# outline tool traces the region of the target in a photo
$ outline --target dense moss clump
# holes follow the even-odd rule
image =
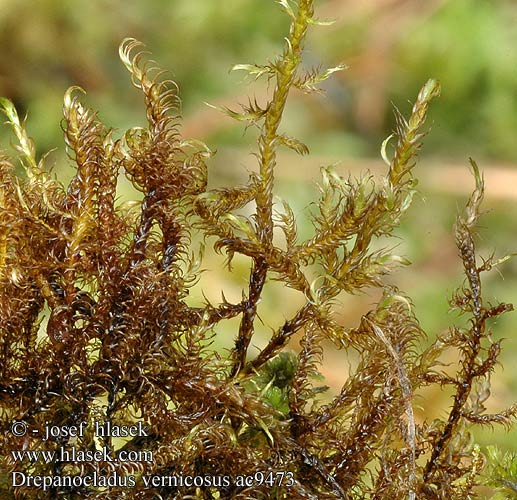
[[[119,54],[145,101],[148,127],[130,129],[119,139],[80,101],[77,87],[66,92],[64,104],[64,138],[77,173],[66,188],[47,172],[10,101],[0,102],[16,137],[16,149],[26,175],[17,176],[12,162],[4,155],[0,164],[0,405],[3,498],[188,499],[249,499],[398,498],[461,499],[474,497],[483,467],[483,455],[469,440],[469,425],[510,423],[517,407],[489,416],[482,405],[489,394],[489,375],[498,359],[501,342],[491,339],[488,321],[512,308],[506,304],[489,305],[483,298],[481,276],[500,261],[477,258],[473,234],[483,193],[483,180],[474,161],[475,189],[454,230],[466,278],[450,302],[470,318],[466,328],[452,328],[422,349],[424,336],[407,297],[382,278],[406,261],[388,248],[379,250],[377,240],[388,238],[410,205],[415,184],[414,168],[430,101],[439,94],[439,84],[431,79],[423,86],[407,119],[398,113],[392,159],[382,150],[387,166],[383,180],[343,178],[331,168],[323,168],[319,199],[312,217],[313,236],[302,242],[297,235],[297,220],[288,202],[274,203],[276,151],[283,146],[305,155],[308,147],[281,132],[281,119],[292,88],[309,92],[341,66],[324,71],[300,69],[304,38],[310,25],[315,23],[312,0],[278,1],[292,20],[282,55],[263,65],[239,65],[234,68],[269,80],[272,94],[265,106],[251,100],[241,111],[225,110],[231,116],[257,129],[257,169],[244,185],[207,190],[207,161],[213,153],[204,143],[181,136],[178,88],[146,61],[135,39],[124,40]],[[241,301],[193,304],[188,289],[203,278],[198,234],[230,259],[238,253],[250,261],[248,288]],[[256,357],[247,352],[256,332],[258,306],[267,280],[277,280],[298,293],[304,304],[276,330]],[[326,404],[317,401],[324,340],[333,342],[346,359],[356,360],[339,394]],[[342,295],[356,293],[369,287],[382,289],[382,299],[351,328],[344,328],[333,316]],[[454,398],[439,420],[418,422],[413,414],[414,397],[429,385],[450,386]],[[223,321],[239,318],[233,349],[226,355],[210,346]],[[117,178],[122,171],[143,197],[137,206],[116,203]],[[460,359],[455,372],[440,370],[443,352],[455,350]],[[285,350],[288,343],[297,332],[301,340],[298,355]]]

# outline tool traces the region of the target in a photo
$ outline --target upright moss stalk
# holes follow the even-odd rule
[[[482,274],[506,259],[482,259],[476,257],[474,232],[483,192],[482,176],[473,161],[476,188],[456,225],[456,241],[467,278],[450,303],[470,317],[469,327],[452,329],[421,348],[425,338],[408,297],[385,281],[384,276],[408,261],[388,248],[374,250],[377,239],[389,237],[411,203],[416,182],[414,172],[430,102],[441,92],[438,82],[430,79],[422,88],[407,120],[398,110],[393,158],[386,156],[387,138],[381,150],[387,166],[383,179],[341,177],[332,167],[321,168],[320,194],[312,218],[313,235],[302,242],[298,236],[298,222],[288,201],[274,205],[277,148],[286,146],[299,154],[308,154],[308,146],[281,132],[282,116],[293,86],[309,93],[343,65],[323,71],[301,69],[303,43],[309,26],[316,23],[311,0],[278,0],[292,22],[281,56],[265,65],[239,64],[233,68],[273,81],[270,99],[263,107],[251,99],[240,112],[224,109],[231,117],[257,128],[257,169],[244,185],[208,190],[208,162],[213,153],[204,143],[181,135],[178,87],[146,60],[137,40],[127,39],[120,46],[120,56],[145,102],[148,126],[129,129],[119,139],[80,99],[80,89],[71,88],[64,97],[64,140],[77,173],[66,188],[47,172],[12,104],[4,98],[0,103],[17,139],[15,146],[26,175],[15,176],[13,163],[4,155],[0,164],[0,444],[3,498],[32,499],[62,498],[129,499],[462,499],[475,497],[483,463],[481,451],[469,440],[469,426],[512,422],[517,406],[490,416],[483,405],[489,394],[489,375],[498,360],[501,344],[490,337],[489,320],[511,310],[510,304],[488,305],[482,296]],[[190,287],[203,279],[197,233],[213,244],[215,251],[249,258],[250,272],[246,295],[238,303],[187,302]],[[253,357],[248,351],[256,333],[257,313],[267,280],[276,280],[300,294],[302,306],[274,330],[267,344]],[[356,360],[338,395],[323,405],[317,397],[324,389],[317,384],[326,340]],[[351,328],[346,328],[333,317],[342,296],[373,288],[382,290],[382,299]],[[416,420],[413,409],[415,397],[428,385],[452,386],[452,405],[434,422]],[[240,317],[231,353],[215,352],[210,343],[223,322]],[[136,211],[116,202],[117,178],[123,172],[143,197]],[[130,427],[138,422],[146,431],[122,440],[97,428]],[[445,374],[439,368],[444,352],[452,349],[461,357],[456,373]],[[69,459],[33,459],[25,451],[77,454]],[[301,341],[298,355],[287,346],[297,333]],[[123,460],[128,452],[146,452],[145,459]],[[25,478],[48,477],[45,488]],[[254,206],[253,216],[244,216],[242,208]],[[77,451],[97,458],[80,461]],[[51,427],[59,434],[45,439]]]
[[[270,76],[277,81],[272,98],[262,113],[261,117],[264,122],[260,132],[258,142],[260,167],[255,197],[256,205],[256,224],[255,231],[263,254],[267,255],[273,252],[273,205],[274,171],[276,164],[276,149],[282,138],[278,131],[289,93],[297,73],[297,69],[300,64],[303,45],[309,22],[312,18],[313,12],[312,2],[303,0],[298,3],[298,10],[296,16],[290,11],[293,20],[290,32],[286,42],[284,51],[280,59],[274,66],[270,65],[268,69]],[[242,317],[235,349],[235,357],[233,374],[237,374],[245,365],[246,355],[253,333],[253,326],[256,314],[257,304],[260,298],[269,267],[267,260],[263,255],[253,256],[253,267],[251,272],[249,294]]]

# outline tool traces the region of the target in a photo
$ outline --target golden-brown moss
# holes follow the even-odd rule
[[[5,494],[20,498],[219,498],[223,499],[308,498],[433,498],[462,499],[473,494],[483,460],[468,439],[468,425],[510,423],[517,411],[514,407],[495,415],[486,415],[483,403],[489,393],[488,377],[498,358],[501,343],[491,340],[487,321],[511,309],[508,304],[486,305],[481,293],[481,274],[497,263],[489,259],[478,264],[473,233],[483,192],[482,177],[472,161],[477,187],[456,226],[456,241],[467,279],[451,302],[471,318],[469,328],[453,328],[422,351],[419,345],[424,336],[407,297],[382,279],[406,260],[389,250],[374,249],[376,239],[389,236],[411,203],[415,181],[413,172],[430,101],[441,92],[437,81],[425,83],[407,120],[397,111],[396,147],[388,166],[383,182],[339,177],[330,167],[322,169],[321,194],[313,220],[314,236],[299,242],[296,217],[287,200],[277,214],[273,199],[277,147],[284,146],[306,155],[306,146],[280,132],[282,116],[292,86],[308,91],[342,66],[321,72],[300,70],[303,43],[308,26],[314,23],[312,0],[299,0],[295,10],[286,0],[279,2],[293,19],[282,55],[265,66],[241,65],[234,67],[273,81],[272,95],[265,107],[251,102],[239,113],[228,110],[229,115],[258,128],[258,169],[243,186],[207,190],[207,159],[213,154],[206,145],[181,135],[177,86],[148,64],[135,39],[124,40],[119,52],[135,86],[144,94],[148,127],[130,129],[119,139],[80,101],[75,87],[64,94],[64,138],[77,173],[66,189],[47,173],[12,105],[4,99],[0,102],[18,140],[16,147],[26,175],[17,177],[8,158],[0,162],[0,399],[2,475],[15,470],[38,475],[132,475],[136,486],[30,488],[5,486]],[[215,239],[215,250],[247,256],[252,262],[247,291],[240,302],[192,305],[186,298],[193,283],[202,277],[192,241],[194,232]],[[249,359],[248,350],[256,332],[257,310],[267,279],[277,279],[303,296],[303,305],[277,329],[256,357]],[[338,395],[326,405],[317,404],[319,371],[326,339],[341,349],[344,360],[352,350],[359,361]],[[153,453],[152,462],[16,460],[12,450],[60,450],[146,450]],[[417,423],[412,410],[415,394],[430,383],[453,386],[453,403],[443,421]],[[339,293],[357,293],[370,285],[383,289],[382,299],[349,330],[333,319]],[[130,425],[141,420],[150,431],[125,442],[94,435],[94,424]],[[115,202],[117,177],[122,171],[143,196],[137,216]],[[239,316],[233,349],[226,357],[209,347],[218,323]],[[143,478],[179,476],[229,477],[228,484],[146,486]],[[76,426],[87,423],[84,435],[43,441],[46,426]],[[461,355],[458,372],[450,376],[439,371],[440,355],[451,346]],[[288,356],[283,349],[296,332],[302,333],[300,354]],[[25,421],[32,433],[22,437],[10,433],[12,421]],[[265,481],[257,473],[292,473],[282,484]],[[277,246],[272,238],[276,227],[285,234],[286,247]],[[243,474],[255,478],[252,486],[235,482]],[[243,217],[240,208],[255,205],[253,216]]]

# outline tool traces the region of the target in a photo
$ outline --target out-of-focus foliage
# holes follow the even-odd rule
[[[378,141],[390,134],[393,124],[390,102],[404,102],[431,74],[442,81],[444,94],[431,116],[436,125],[430,140],[432,154],[454,154],[463,159],[469,155],[484,155],[502,159],[515,159],[514,132],[517,128],[516,88],[517,84],[517,4],[510,0],[490,1],[466,0],[380,0],[373,2],[354,0],[321,0],[318,5],[322,20],[334,19],[329,36],[318,30],[311,34],[304,60],[309,65],[322,61],[331,66],[345,62],[350,69],[326,85],[327,98],[314,102],[304,109],[296,105],[286,114],[287,121],[297,135],[312,138],[312,150],[360,155],[376,153]],[[215,134],[221,140],[242,138],[240,130],[226,134],[231,122],[206,120],[201,101],[233,102],[236,93],[246,95],[245,88],[234,86],[241,76],[229,79],[227,72],[238,61],[261,62],[277,47],[286,27],[285,20],[277,17],[278,5],[260,0],[227,0],[222,9],[217,2],[182,0],[155,0],[128,2],[105,0],[93,2],[45,0],[34,2],[26,0],[3,0],[0,4],[0,94],[12,99],[22,111],[30,109],[32,131],[41,150],[47,150],[57,143],[61,132],[58,125],[62,89],[74,84],[89,89],[89,95],[110,122],[122,128],[139,119],[136,94],[127,89],[114,47],[127,35],[144,41],[159,61],[172,71],[181,88],[184,110],[200,112],[190,119],[193,128],[205,137]]]
[[[513,499],[517,497],[517,453],[504,453],[492,445],[487,448],[487,466],[485,474],[486,478],[486,483],[490,486],[495,488],[497,492],[493,498],[493,500]]]
[[[434,116],[437,125],[430,146],[446,153],[462,153],[468,148],[471,154],[483,154],[498,158],[516,160],[515,135],[517,123],[517,3],[511,0],[489,1],[467,0],[447,1],[425,22],[415,24],[405,40],[401,40],[398,49],[398,59],[402,74],[393,74],[400,90],[397,96],[407,91],[409,86],[417,87],[418,78],[422,73],[429,72],[441,80],[447,91]]]

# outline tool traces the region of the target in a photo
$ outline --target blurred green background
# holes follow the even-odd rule
[[[355,175],[367,169],[377,176],[385,170],[379,153],[381,141],[394,129],[393,104],[407,115],[420,86],[431,76],[442,81],[442,97],[431,105],[430,124],[417,173],[421,178],[418,195],[398,233],[398,249],[414,263],[390,279],[413,298],[418,316],[430,339],[460,319],[448,311],[447,298],[463,280],[452,234],[454,219],[475,184],[467,168],[469,155],[475,158],[486,175],[486,211],[479,230],[480,255],[502,255],[517,251],[517,29],[517,1],[501,0],[317,0],[317,18],[337,21],[330,27],[313,27],[307,41],[304,64],[308,67],[346,64],[349,68],[325,83],[323,95],[292,94],[283,129],[307,143],[312,154],[308,159],[282,153],[278,171],[278,193],[292,204],[300,218],[300,235],[311,236],[306,209],[317,194],[318,166],[338,163],[338,171]],[[241,182],[256,165],[254,132],[243,128],[204,103],[236,108],[250,97],[264,103],[269,90],[266,83],[245,81],[243,74],[228,72],[237,63],[263,63],[281,51],[289,20],[273,0],[134,0],[56,1],[0,0],[0,95],[12,99],[21,115],[28,113],[27,126],[40,155],[53,149],[47,163],[64,182],[73,174],[65,155],[60,123],[63,94],[70,85],[79,85],[87,91],[86,103],[99,111],[99,118],[119,131],[145,122],[143,104],[118,57],[118,45],[127,35],[143,41],[161,67],[168,70],[181,89],[184,136],[200,139],[219,152],[209,166],[212,186]],[[517,350],[515,312],[500,319],[494,329],[496,338],[505,337],[502,365],[494,372],[493,398],[486,404],[493,413],[517,401],[517,378],[513,372]],[[213,268],[203,279],[203,293],[217,301],[222,288],[229,300],[239,300],[249,264],[236,260],[237,274],[222,273],[221,262],[209,260]],[[485,299],[517,303],[517,262],[511,260],[485,277]],[[291,313],[277,306],[284,290],[272,284],[261,308],[265,336]],[[373,293],[344,299],[340,320],[352,327],[377,298]],[[324,370],[328,383],[335,392],[343,381],[343,353],[329,352]],[[509,436],[499,429],[480,432],[475,436],[481,444],[494,443],[517,450],[517,431]],[[0,144],[8,149],[11,137],[7,126],[0,132]],[[448,408],[447,394],[436,392],[437,406]]]

